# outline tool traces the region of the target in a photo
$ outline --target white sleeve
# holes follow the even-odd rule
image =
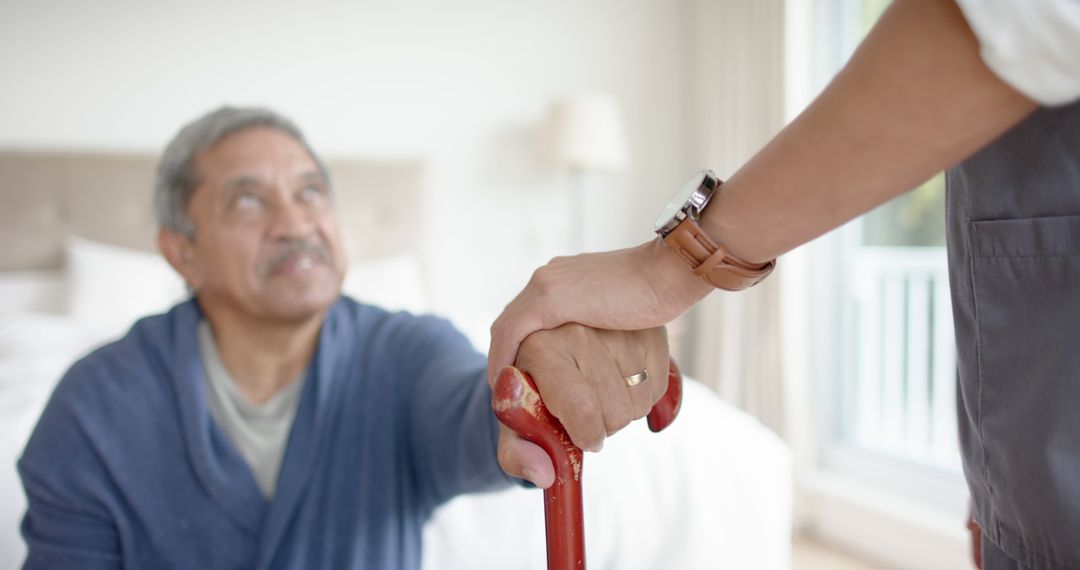
[[[981,56],[989,68],[1008,84],[1034,100],[1045,105],[1058,105],[1070,102],[1080,97],[1080,0],[955,0],[981,45]]]

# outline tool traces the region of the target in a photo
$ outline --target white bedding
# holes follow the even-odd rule
[[[103,333],[88,328],[68,317],[38,313],[14,313],[0,317],[0,435],[0,504],[0,568],[17,568],[26,551],[18,533],[18,527],[26,505],[15,464],[56,382],[71,363],[104,340]]]
[[[666,431],[653,435],[643,421],[636,422],[608,440],[602,452],[584,456],[583,493],[587,564],[593,570],[743,569],[766,570],[790,568],[790,518],[792,498],[791,460],[786,445],[752,417],[731,407],[698,382],[688,379],[684,385],[684,402],[678,418]],[[502,492],[460,497],[440,509],[425,531],[425,570],[546,569],[542,491],[517,488]]]
[[[591,569],[789,568],[790,554],[791,464],[785,444],[747,415],[732,408],[698,383],[687,381],[683,409],[675,424],[662,434],[653,434],[639,421],[608,441],[602,454],[587,454],[583,469],[587,552]],[[105,340],[104,332],[69,317],[36,313],[0,314],[0,475],[0,568],[17,568],[25,553],[17,528],[26,504],[15,470],[16,460],[55,382],[72,361]],[[545,568],[541,491],[516,488],[493,494],[462,497],[441,508],[425,530],[425,570]]]
[[[67,282],[64,274],[60,271],[29,270],[19,271],[0,272],[0,315],[7,315],[22,312],[62,313],[67,299]]]

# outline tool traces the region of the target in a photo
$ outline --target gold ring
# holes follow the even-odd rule
[[[644,382],[649,379],[648,369],[644,369],[640,372],[629,376],[623,377],[624,381],[628,387],[635,386]]]

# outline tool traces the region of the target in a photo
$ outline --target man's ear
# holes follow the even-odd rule
[[[160,229],[157,236],[158,248],[172,267],[180,274],[191,289],[197,291],[201,285],[201,272],[195,258],[193,239],[186,235],[166,229]]]

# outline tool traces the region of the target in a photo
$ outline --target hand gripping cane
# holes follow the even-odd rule
[[[500,372],[493,388],[493,407],[499,420],[526,440],[542,447],[551,458],[555,469],[554,485],[544,491],[548,570],[585,570],[585,565],[581,475],[583,454],[571,441],[564,428],[543,403],[531,376],[513,367],[507,367]],[[649,428],[658,433],[672,423],[679,410],[682,394],[682,379],[677,364],[670,360],[667,391],[647,416]]]

